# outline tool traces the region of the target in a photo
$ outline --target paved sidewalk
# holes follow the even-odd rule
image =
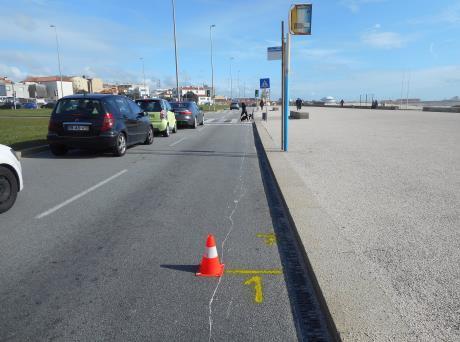
[[[288,153],[279,152],[280,140],[280,113],[268,111],[268,122],[260,122],[260,112],[256,119],[256,124],[269,160],[339,333],[344,341],[459,341],[460,283],[460,239],[459,235],[460,215],[460,114],[321,108],[310,107],[302,109],[310,113],[310,120],[290,120],[290,148]]]

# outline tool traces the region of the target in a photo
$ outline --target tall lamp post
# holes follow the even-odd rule
[[[179,102],[181,99],[181,95],[179,87],[179,78],[178,63],[177,46],[176,29],[176,25],[175,6],[175,0],[172,0],[173,18],[174,38],[175,56],[176,76],[176,85],[177,95]]]
[[[60,77],[60,84],[61,92],[61,96],[64,96],[63,89],[63,83],[62,85],[63,80],[62,76],[61,67],[60,57],[59,44],[57,31],[57,27],[54,25],[50,25],[50,28],[54,28],[55,32],[56,45],[57,53],[58,65]],[[59,99],[59,96],[58,97]]]
[[[213,24],[209,26],[210,36],[210,40],[211,58],[211,101],[212,103],[215,95],[214,88],[214,75],[213,56],[213,49],[212,32],[212,28],[216,27],[217,26]]]
[[[142,57],[140,57],[141,63],[142,61],[142,67],[143,79],[143,83],[144,93],[146,89],[145,69],[144,64],[144,58]]]
[[[234,59],[234,57],[230,57],[230,81],[231,95],[231,99],[233,99],[233,87],[232,70],[232,62]]]

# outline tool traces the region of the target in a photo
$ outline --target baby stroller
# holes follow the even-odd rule
[[[248,113],[246,111],[242,112],[242,113],[240,117],[241,122],[246,121],[250,120],[249,119]]]

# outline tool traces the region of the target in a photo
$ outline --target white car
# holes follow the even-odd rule
[[[23,189],[22,169],[19,161],[13,149],[7,146],[0,144],[0,213],[5,212],[11,208],[16,201],[17,193]]]

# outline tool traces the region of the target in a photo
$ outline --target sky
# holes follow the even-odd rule
[[[325,96],[332,96],[338,99],[357,100],[361,95],[372,94],[378,99],[395,99],[406,96],[428,100],[445,99],[460,95],[460,0],[323,0],[313,1],[312,36],[292,36],[291,55],[290,98],[319,99]],[[171,87],[175,85],[175,70],[171,0],[108,1],[78,0],[70,1],[48,0],[0,0],[0,76],[6,76],[19,82],[29,75],[58,75],[55,33],[50,24],[56,25],[60,47],[62,71],[64,75],[85,75],[102,78],[104,82],[123,83],[143,83],[142,58],[144,62],[146,82],[152,87]],[[267,61],[266,48],[280,45],[282,20],[287,21],[291,0],[176,0],[177,33],[180,85],[202,85],[211,83],[210,42],[210,24],[217,25],[212,30],[216,94],[251,97],[259,86],[259,78],[271,78],[272,98],[280,98],[281,61]]]

